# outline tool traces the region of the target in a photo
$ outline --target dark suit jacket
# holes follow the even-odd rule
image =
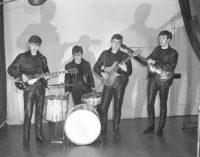
[[[95,85],[93,75],[91,69],[90,63],[86,61],[86,60],[82,58],[81,63],[83,67],[83,75],[84,81],[90,88],[95,87]],[[76,84],[76,79],[73,78],[75,77],[77,77],[73,74],[66,73],[65,76],[65,84]],[[67,70],[71,68],[76,68],[76,65],[74,60],[72,60],[72,61],[67,64],[66,63],[65,70]],[[67,91],[71,92],[72,91],[72,87],[68,86],[66,86],[65,89],[66,93]]]

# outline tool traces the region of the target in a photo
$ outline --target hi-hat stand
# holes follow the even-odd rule
[[[62,137],[60,138],[50,139],[50,142],[53,143],[63,143],[67,142],[68,144],[68,138],[65,137],[64,130],[64,117],[63,113],[64,114],[63,99],[63,90],[65,87],[66,86],[74,86],[70,84],[68,85],[67,83],[67,85],[63,83],[59,84],[53,84],[48,86],[51,87],[59,88],[60,101],[61,109],[61,123],[62,133]],[[66,114],[68,113],[69,97],[69,95],[67,95],[67,100],[66,98],[67,103],[66,106],[67,104],[66,110]],[[55,135],[56,133],[56,128],[57,128],[55,124]],[[57,122],[56,123],[57,125]]]

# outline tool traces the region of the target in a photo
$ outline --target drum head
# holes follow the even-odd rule
[[[66,135],[70,141],[78,145],[83,145],[90,144],[95,141],[98,137],[99,136],[101,127],[99,119],[95,112],[91,111],[93,110],[89,110],[86,108],[80,108],[76,110],[76,108],[73,108],[67,117],[65,123],[64,128]]]
[[[82,95],[81,99],[83,104],[84,103],[85,103],[89,105],[94,106],[99,105],[101,102],[101,97],[102,93],[100,92],[92,92]]]

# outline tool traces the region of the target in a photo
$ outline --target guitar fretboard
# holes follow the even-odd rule
[[[69,70],[55,72],[40,74],[38,74],[28,75],[29,79],[38,79],[42,78],[46,76],[51,76],[49,77],[53,76],[66,73],[75,73],[78,71],[76,69],[73,69]]]
[[[136,49],[138,50],[134,51],[134,53],[129,54],[129,58],[128,56],[123,62],[125,63],[128,62],[131,58],[135,56],[135,54],[141,52],[143,50],[139,49]],[[118,69],[120,67],[118,66],[117,65],[117,69],[113,69],[113,71]],[[121,63],[122,63],[122,62],[121,61]]]

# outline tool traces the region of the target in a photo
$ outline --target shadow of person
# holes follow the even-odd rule
[[[120,32],[123,35],[124,39],[124,43],[132,47],[139,47],[143,48],[142,56],[147,57],[152,51],[154,47],[158,45],[157,39],[158,33],[171,23],[171,20],[167,21],[161,26],[157,29],[149,27],[146,26],[146,22],[148,18],[151,11],[151,5],[147,3],[142,3],[136,10],[134,16],[134,20],[135,22],[125,29]],[[146,114],[146,110],[144,109],[145,103],[147,99],[146,90],[147,81],[146,78],[147,76],[146,67],[140,66],[133,59],[133,73],[130,79],[128,86],[126,90],[127,93],[133,94],[133,92],[137,93],[137,95],[136,100],[133,100],[133,97],[126,97],[128,98],[126,101],[126,105],[131,105],[131,107],[129,107],[134,109],[132,113],[134,117],[140,117],[144,115],[143,110]]]
[[[121,33],[124,37],[124,43],[126,43],[128,45],[136,47],[145,47],[143,46],[150,47],[154,47],[158,44],[157,39],[158,33],[165,28],[170,24],[171,24],[171,20],[165,21],[165,23],[158,28],[157,29],[155,28],[148,27],[146,26],[146,22],[151,12],[151,5],[147,3],[142,3],[136,10],[134,16],[134,23],[124,30],[121,31]],[[175,17],[181,13],[179,12],[174,15]],[[136,45],[138,46],[135,46]]]
[[[96,59],[94,54],[95,53],[90,50],[90,46],[91,44],[94,45],[99,45],[101,43],[100,40],[94,39],[90,39],[90,36],[88,35],[84,35],[80,36],[80,37],[77,43],[79,45],[83,48],[83,53],[84,51],[83,56],[83,58],[87,60],[89,63],[90,61],[91,67],[93,67],[96,61]]]
[[[16,43],[19,49],[24,49],[25,46],[29,37],[35,34],[41,37],[43,41],[40,49],[41,53],[45,55],[47,58],[49,69],[52,71],[56,71],[60,68],[62,56],[64,52],[70,45],[69,43],[60,43],[60,39],[59,35],[56,31],[57,28],[53,25],[52,26],[51,21],[54,17],[56,10],[56,6],[54,2],[50,0],[44,4],[40,7],[39,11],[41,19],[42,20],[38,23],[33,23],[27,26],[24,31],[17,39]]]
[[[84,35],[80,36],[78,40],[69,44],[72,45],[65,51],[62,58],[63,58],[62,61],[62,65],[64,65],[70,61],[72,60],[72,48],[74,45],[78,45],[82,47],[83,49],[83,58],[88,61],[91,65],[92,68],[94,64],[96,61],[96,57],[95,59],[94,51],[93,53],[90,49],[90,45],[99,45],[101,43],[100,40],[96,39],[91,39],[89,35]]]
[[[126,29],[122,31],[121,32],[121,33],[124,37],[124,42],[128,45],[132,46],[133,44],[138,46],[139,47],[146,45],[153,45],[153,46],[157,44],[156,41],[155,37],[156,37],[159,30],[156,30],[152,28],[147,28],[145,24],[151,11],[151,7],[150,4],[144,3],[145,4],[141,4],[136,10],[134,16],[134,21],[136,22],[131,25]]]

